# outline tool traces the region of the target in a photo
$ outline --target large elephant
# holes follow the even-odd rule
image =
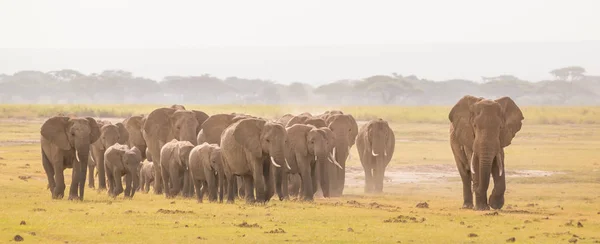
[[[291,167],[297,170],[301,178],[302,185],[303,199],[311,202],[317,187],[317,169],[321,167],[321,172],[326,172],[325,168],[330,162],[340,168],[341,167],[335,160],[330,150],[331,146],[329,144],[330,141],[328,137],[333,136],[329,128],[325,127],[317,128],[311,125],[296,124],[286,129],[290,148],[290,154],[288,157],[288,161]],[[326,174],[320,174],[319,182],[323,191],[324,197],[329,197],[329,180]],[[280,174],[276,174],[276,190],[281,199],[287,197],[284,192],[288,189],[286,184],[280,187],[280,178]],[[281,177],[286,181],[288,177]]]
[[[139,166],[141,162],[141,154],[140,150],[134,147],[130,149],[127,145],[117,143],[107,148],[104,154],[104,166],[106,167],[109,189],[109,196],[116,197],[123,192],[122,180],[122,176],[125,176],[125,184],[126,186],[124,192],[125,198],[133,198],[135,191],[138,187],[139,181]]]
[[[173,139],[162,147],[160,154],[160,157],[162,177],[165,195],[168,199],[176,196],[182,191],[182,183],[189,177],[189,173],[188,169],[189,165],[189,156],[191,151],[194,147],[194,145],[188,141],[180,141]],[[157,179],[155,175],[155,182]]]
[[[73,168],[72,178],[69,196],[69,200],[83,200],[88,161],[91,144],[95,142],[100,136],[100,130],[95,120],[91,117],[83,118],[71,118],[63,116],[56,116],[45,121],[41,127],[41,143],[42,163],[48,179],[48,186],[52,194],[52,199],[59,199],[64,197],[65,184],[64,177],[64,168]]]
[[[385,170],[387,166],[392,159],[395,147],[395,136],[387,121],[380,119],[375,119],[361,126],[356,141],[357,149],[361,163],[365,172],[365,193],[381,193],[383,190],[383,183]]]
[[[336,161],[341,165],[343,169],[340,169],[333,165],[329,165],[327,168],[330,181],[330,197],[340,197],[343,193],[345,181],[345,166],[349,156],[351,147],[354,145],[356,137],[358,133],[358,126],[353,116],[348,114],[339,114],[342,112],[336,111],[329,111],[328,115],[324,116],[327,125],[335,135],[334,154]]]
[[[195,145],[197,142],[196,137],[201,128],[202,123],[209,117],[205,112],[190,110],[184,110],[172,108],[158,108],[151,112],[147,117],[142,128],[142,134],[151,154],[153,155],[155,173],[154,190],[154,194],[162,194],[163,190],[163,183],[161,169],[161,160],[160,152],[162,147],[168,142],[174,139],[181,141],[187,141]],[[187,175],[185,182],[191,182]]]
[[[143,127],[146,117],[142,115],[135,115],[125,119],[122,123],[125,127],[129,135],[129,139],[128,143],[127,143],[129,147],[135,147],[139,149],[142,154],[142,161],[148,157],[146,153],[148,151],[147,148],[146,142],[142,134]]]
[[[205,142],[193,148],[189,157],[189,170],[196,189],[197,198],[199,202],[202,202],[203,194],[208,191],[209,195],[209,201],[213,202],[217,201],[217,192],[219,202],[223,202],[224,184],[225,179],[221,154],[221,148],[216,144],[209,144]],[[203,189],[201,191],[197,189]]]
[[[511,144],[512,139],[521,128],[524,117],[521,111],[514,101],[508,97],[503,97],[495,100],[491,100],[467,95],[460,99],[449,113],[450,127],[450,143],[463,184],[463,208],[473,208],[473,195],[471,187],[471,181],[475,192],[475,210],[487,210],[491,207],[495,209],[501,209],[504,204],[504,194],[506,187],[504,169],[504,148]],[[491,173],[494,181],[494,188],[490,196],[488,205],[487,193]]]
[[[116,143],[123,144],[127,144],[129,140],[129,134],[124,124],[122,123],[111,124],[109,121],[99,121],[98,124],[100,127],[100,136],[98,140],[91,145],[91,154],[97,168],[98,172],[98,188],[102,190],[106,189],[106,175],[104,163],[104,156],[105,152],[108,148]],[[94,188],[94,168],[90,163],[89,168],[89,181],[88,185],[90,188]]]
[[[225,174],[228,182],[228,203],[233,203],[234,199],[233,176],[240,176],[244,177],[245,195],[247,202],[267,202],[274,193],[273,174],[270,165],[272,164],[276,167],[280,167],[284,165],[289,168],[285,158],[285,148],[287,137],[285,128],[281,124],[274,122],[268,122],[262,119],[248,118],[239,121],[226,128],[223,132],[221,140],[222,158],[223,156]],[[256,191],[256,200],[254,193],[254,188]]]

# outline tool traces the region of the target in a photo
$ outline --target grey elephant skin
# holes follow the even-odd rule
[[[189,155],[194,146],[193,144],[188,141],[180,141],[173,139],[162,147],[160,154],[161,168],[163,184],[165,188],[164,193],[167,198],[171,198],[176,196],[181,192],[184,181],[188,179],[189,175],[188,166],[189,168]],[[159,179],[155,174],[155,181]]]
[[[124,192],[125,198],[133,198],[135,191],[138,187],[139,181],[139,166],[141,162],[141,154],[140,150],[134,147],[130,149],[127,145],[117,143],[107,148],[104,154],[104,165],[106,169],[109,189],[108,190],[109,196],[116,197]],[[123,189],[122,178],[125,175],[125,189]]]
[[[269,200],[274,193],[273,175],[271,164],[275,167],[279,167],[287,165],[283,167],[289,167],[285,158],[286,130],[281,124],[274,122],[268,122],[262,119],[250,118],[238,121],[225,129],[221,137],[221,147],[225,173],[228,183],[228,194],[227,203],[234,203],[233,176],[242,176],[244,180],[245,192],[245,197],[247,202],[255,202],[263,203]],[[255,199],[254,189],[257,193]]]
[[[42,163],[48,179],[48,187],[51,192],[53,199],[59,199],[64,197],[65,184],[64,173],[64,168],[73,168],[72,178],[69,195],[69,200],[83,200],[88,161],[91,144],[98,140],[100,134],[100,130],[95,120],[89,117],[85,118],[71,118],[63,116],[56,116],[45,121],[41,127],[41,145]]]
[[[329,128],[325,127],[318,128],[312,125],[295,124],[290,127],[286,128],[290,150],[289,152],[288,161],[292,169],[297,169],[301,179],[303,200],[312,201],[317,187],[318,182],[320,183],[324,197],[329,197],[329,180],[327,174],[323,174],[317,175],[318,168],[321,168],[321,172],[326,172],[325,168],[330,163],[341,167],[335,160],[330,149],[333,141],[331,138],[333,135]],[[280,174],[276,174],[276,190],[281,199],[285,198],[285,190],[287,190],[287,185],[280,186],[281,179],[279,178]],[[286,180],[288,178],[280,177]],[[319,181],[316,180],[320,176]]]
[[[158,108],[151,112],[147,117],[143,125],[142,132],[143,137],[149,149],[150,154],[152,154],[155,166],[154,194],[162,194],[163,190],[163,183],[161,169],[161,161],[160,152],[164,144],[174,139],[181,141],[187,141],[195,145],[197,141],[196,137],[201,129],[201,125],[209,116],[205,113],[200,111],[190,110],[185,110],[173,108]],[[189,176],[185,176],[185,186],[191,187],[190,184]],[[192,191],[184,189],[185,195],[189,195]]]
[[[475,210],[487,210],[491,207],[495,209],[501,209],[504,204],[504,195],[506,187],[504,165],[504,148],[510,145],[517,132],[521,129],[524,116],[520,109],[510,97],[503,97],[495,100],[491,100],[467,95],[460,99],[449,113],[450,127],[450,144],[463,184],[463,208],[473,208],[473,194],[471,188],[471,183],[475,192]],[[487,193],[491,173],[494,181],[494,188],[490,196],[488,205]]]
[[[393,156],[395,147],[395,136],[387,121],[380,119],[372,120],[360,127],[356,142],[359,157],[365,173],[365,193],[379,193],[383,192],[383,184],[385,169],[390,162]]]
[[[107,121],[98,121],[98,125],[100,126],[100,137],[96,142],[92,144],[91,149],[91,154],[98,172],[98,188],[102,190],[102,189],[106,189],[106,176],[104,162],[104,154],[107,149],[108,148],[116,143],[123,144],[127,144],[129,139],[129,134],[123,123],[118,123],[114,124],[114,125]],[[94,182],[94,167],[89,164],[89,180],[88,185],[91,189],[95,187]]]
[[[142,154],[142,161],[147,159],[147,146],[144,138],[142,132],[143,126],[145,122],[146,117],[142,115],[135,115],[125,119],[122,123],[125,127],[128,133],[129,137],[127,144],[130,148],[135,147],[139,149]]]
[[[152,184],[155,179],[154,174],[154,163],[150,161],[146,161],[142,162],[141,167],[139,171],[140,179],[140,181],[138,189],[142,190],[144,193],[148,193],[150,189],[150,184]]]
[[[209,195],[209,201],[213,202],[217,201],[217,193],[218,195],[218,201],[223,203],[224,185],[225,179],[221,154],[221,148],[216,144],[209,144],[205,142],[195,147],[194,147],[190,153],[189,160],[189,171],[195,187],[197,189],[196,193],[198,202],[202,202],[203,196],[207,191]]]
[[[327,125],[335,135],[334,151],[334,156],[336,160],[342,167],[342,169],[340,169],[335,166],[330,164],[327,169],[330,181],[330,197],[340,197],[343,193],[345,181],[345,164],[349,157],[351,148],[355,143],[358,132],[358,126],[353,116],[349,114],[344,114],[340,111],[328,111],[323,114],[317,116],[317,117],[324,119]]]

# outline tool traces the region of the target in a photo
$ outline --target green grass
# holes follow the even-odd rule
[[[184,198],[168,199],[158,195],[137,193],[133,200],[112,199],[104,192],[86,189],[85,201],[51,200],[40,158],[39,137],[40,119],[3,119],[0,124],[0,243],[9,242],[16,235],[21,235],[26,242],[41,243],[160,243],[185,243],[201,241],[211,243],[319,242],[350,243],[470,243],[504,243],[508,238],[515,237],[518,243],[566,243],[575,235],[579,236],[577,243],[592,243],[600,240],[600,132],[600,126],[596,123],[552,124],[526,124],[506,150],[507,188],[505,209],[494,215],[486,215],[494,211],[482,212],[458,209],[462,204],[462,187],[458,177],[442,182],[404,183],[384,186],[385,195],[365,195],[360,187],[347,188],[342,198],[318,199],[313,203],[273,200],[265,205],[247,205],[242,200],[233,204],[199,203]],[[391,168],[436,165],[454,166],[454,162],[448,143],[448,126],[444,119],[419,124],[396,119],[392,125],[398,140]],[[254,106],[242,107],[219,106],[203,108],[209,113],[224,112],[248,112],[263,116],[273,116],[285,112],[283,108],[269,110],[269,106]],[[561,110],[566,112],[560,119],[585,110],[599,111],[595,108],[525,108],[525,117],[559,116]],[[374,115],[399,116],[400,112],[383,113],[388,107],[360,108],[346,109],[358,117]],[[153,106],[140,105],[131,107],[92,106],[97,111],[109,111],[114,108],[119,113],[142,113],[152,110]],[[548,177],[510,178],[510,170],[527,170],[561,172]],[[446,116],[447,108],[400,108],[405,114],[415,113],[414,118],[427,118],[426,111]],[[384,221],[401,216],[415,217],[416,223],[389,223]],[[40,114],[44,106],[30,106],[32,111],[21,109],[22,113]],[[350,166],[358,167],[356,147],[352,147]],[[427,201],[429,205],[428,209],[416,208],[416,203]],[[261,226],[256,228],[238,227],[245,221],[251,225],[255,223]],[[173,214],[157,212],[161,209],[186,211]],[[284,229],[286,233],[264,233],[278,228]],[[65,177],[70,183],[70,168],[65,173]],[[297,110],[312,111],[307,106]],[[467,237],[472,232],[479,237]],[[2,105],[3,110],[12,106]],[[69,108],[90,108],[82,106]],[[584,227],[577,227],[579,221]]]

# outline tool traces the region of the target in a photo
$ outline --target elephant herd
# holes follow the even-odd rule
[[[359,127],[353,116],[339,111],[330,111],[317,115],[306,113],[295,115],[287,114],[274,121],[239,113],[208,115],[202,111],[188,110],[180,104],[156,109],[147,115],[132,116],[116,124],[91,118],[56,116],[44,122],[41,128],[42,163],[48,178],[48,186],[54,199],[63,198],[65,189],[64,168],[73,168],[69,200],[83,200],[86,178],[90,188],[96,188],[94,177],[98,177],[98,189],[107,191],[110,196],[115,197],[123,193],[126,198],[132,198],[136,191],[149,192],[151,184],[155,194],[164,194],[168,199],[176,196],[195,197],[201,203],[206,193],[210,202],[216,201],[232,203],[238,197],[245,198],[246,202],[266,203],[276,194],[281,201],[292,196],[311,202],[318,191],[325,197],[340,197],[344,190],[346,162],[350,155],[350,150],[355,143],[365,174],[365,193],[379,193],[383,191],[384,171],[393,157],[396,139],[393,131],[386,120],[378,119],[368,121]],[[493,208],[501,208],[504,202],[504,149],[521,128],[522,112],[508,96],[494,101],[465,95],[452,109],[449,116],[451,145],[463,183],[465,208],[473,208],[471,181],[476,195],[475,210],[489,209],[486,196],[490,173],[496,183],[488,204]],[[125,178],[125,190],[122,184]]]

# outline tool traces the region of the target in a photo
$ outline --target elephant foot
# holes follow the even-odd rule
[[[465,202],[462,207],[462,209],[473,209],[474,207],[473,203],[471,202]]]
[[[229,204],[234,204],[234,200],[227,200],[226,203]]]
[[[485,211],[490,210],[490,208],[487,204],[485,205],[479,205],[475,206],[474,210],[479,211]]]
[[[53,197],[51,198],[56,199],[63,199],[64,197],[64,193],[60,193],[56,194],[53,194]]]
[[[74,195],[70,195],[68,198],[68,200],[75,201],[81,200],[79,196]]]
[[[96,188],[95,187],[95,185],[93,184],[89,184],[88,187],[92,189]]]
[[[504,196],[500,195],[501,196],[497,196],[491,195],[489,199],[489,204],[491,208],[498,210],[502,208],[504,204]]]

